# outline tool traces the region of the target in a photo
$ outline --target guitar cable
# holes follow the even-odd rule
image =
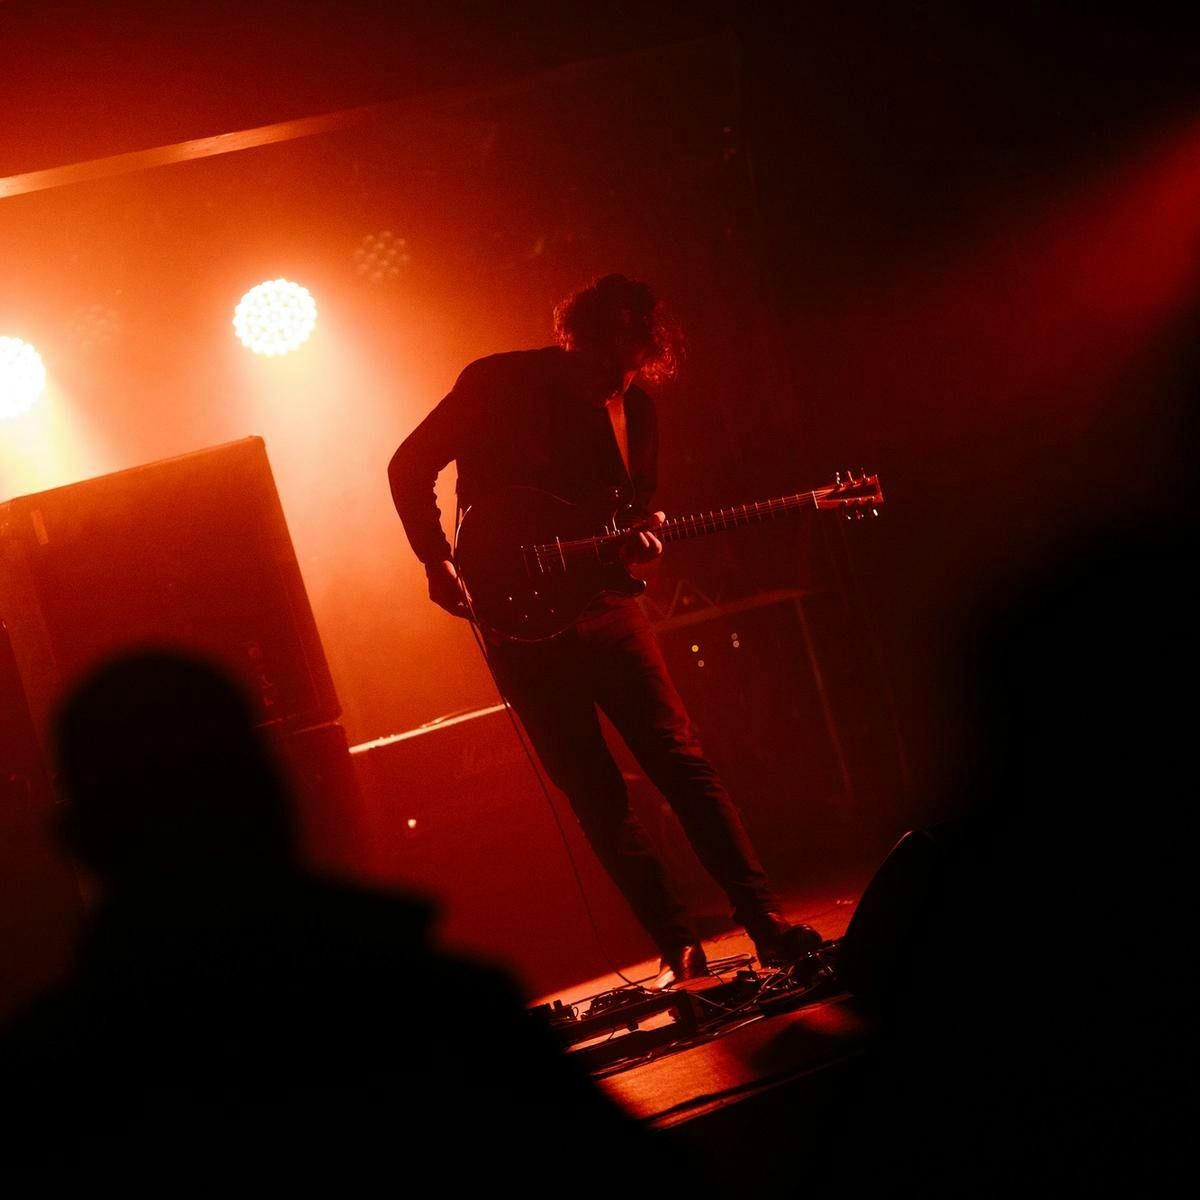
[[[614,959],[604,942],[574,854],[542,769],[517,718],[513,707],[501,684],[490,658],[478,619],[455,562],[456,577],[474,639],[503,704],[513,730],[536,779],[561,841],[572,876],[603,964],[627,985],[633,987],[641,986],[641,981],[631,979],[615,965]],[[459,506],[456,511],[455,530],[455,551],[463,512]]]

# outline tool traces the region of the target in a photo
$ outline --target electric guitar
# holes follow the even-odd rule
[[[514,486],[500,490],[463,513],[456,539],[454,564],[469,597],[472,616],[482,628],[511,641],[533,642],[548,639],[567,629],[601,595],[636,596],[646,589],[643,581],[630,576],[621,561],[621,548],[640,525],[626,507],[602,509],[573,504],[535,487]],[[732,529],[807,510],[843,511],[848,518],[877,512],[884,499],[877,475],[840,478],[834,484],[785,497],[669,519],[651,532],[665,543]]]

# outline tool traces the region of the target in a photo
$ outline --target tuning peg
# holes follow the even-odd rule
[[[872,508],[871,512],[873,517],[879,517],[879,510],[876,508]]]
[[[835,471],[835,486],[840,487],[841,483],[841,471]]]

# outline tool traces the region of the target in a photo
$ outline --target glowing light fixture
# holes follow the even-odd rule
[[[317,313],[315,301],[306,288],[293,282],[280,278],[261,283],[247,292],[236,307],[233,322],[237,336],[246,347],[260,355],[279,356],[296,350],[307,341],[315,325]]]
[[[122,332],[122,320],[117,310],[101,303],[92,303],[75,311],[65,327],[65,331],[78,351],[85,355],[102,351],[113,345]]]
[[[376,283],[397,279],[401,269],[411,261],[406,239],[396,236],[391,229],[376,233],[368,234],[361,240],[354,254],[355,268],[358,273]]]
[[[32,408],[44,390],[46,378],[45,367],[39,354],[33,346],[19,338],[0,336],[0,419],[18,416]]]

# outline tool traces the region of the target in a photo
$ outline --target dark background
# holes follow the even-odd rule
[[[250,434],[263,434],[354,742],[495,700],[465,630],[431,608],[387,497],[384,468],[392,450],[476,355],[547,342],[553,302],[596,275],[616,270],[652,280],[680,313],[691,347],[683,377],[660,392],[662,507],[673,513],[810,488],[846,467],[880,472],[888,503],[877,523],[800,523],[672,549],[650,592],[663,613],[693,592],[723,602],[774,587],[812,591],[812,633],[855,782],[850,824],[867,859],[903,828],[962,806],[972,750],[963,713],[973,700],[961,666],[976,630],[1033,566],[1168,503],[1185,485],[1200,261],[1200,105],[1190,31],[1151,6],[1120,19],[1091,8],[830,5],[612,4],[588,7],[511,4],[49,4],[0,2],[0,177],[364,105],[392,106],[350,130],[0,199],[0,331],[35,342],[52,381],[41,413],[0,427],[0,500]],[[247,286],[281,274],[308,285],[322,314],[311,344],[282,362],[253,360],[230,336],[231,308]],[[809,716],[813,686],[807,658],[758,656],[754,673],[723,675],[733,725],[752,742],[754,722],[739,716],[794,672]],[[361,238],[388,228],[404,239],[409,259],[396,279],[372,282],[354,269]],[[828,752],[821,731],[811,746],[784,744],[755,780],[762,796]],[[718,731],[722,715],[685,679]]]

